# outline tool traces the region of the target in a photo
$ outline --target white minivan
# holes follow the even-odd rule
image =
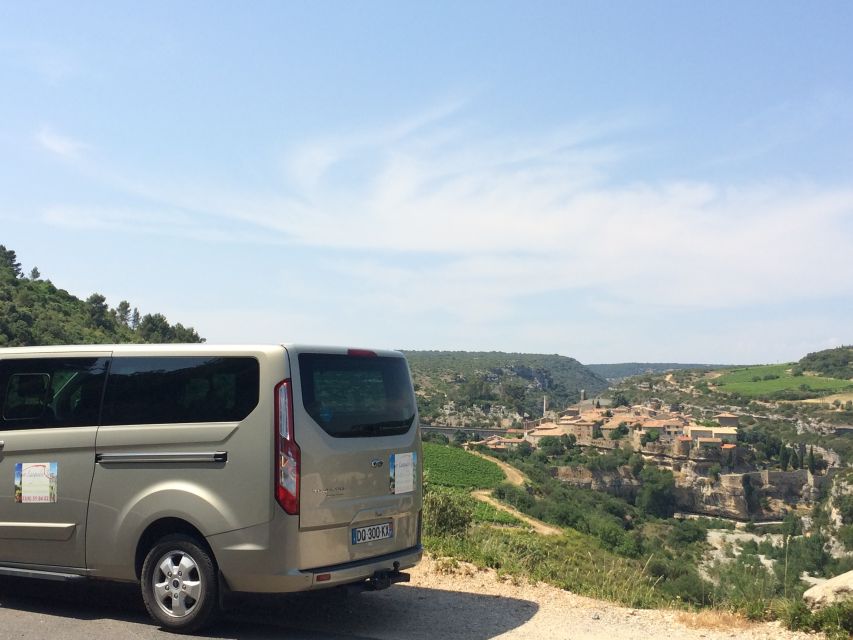
[[[377,590],[409,578],[403,571],[421,559],[422,458],[416,401],[407,364],[400,352],[296,345],[240,346],[184,345],[89,345],[0,349],[0,575],[65,580],[92,579],[139,581],[148,612],[165,628],[191,632],[212,620],[224,592],[291,592],[349,584]]]

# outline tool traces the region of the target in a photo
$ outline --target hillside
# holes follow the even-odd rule
[[[471,410],[471,423],[495,424],[524,415],[541,416],[543,396],[548,396],[548,407],[561,408],[580,399],[580,390],[586,390],[588,395],[597,394],[608,387],[608,382],[574,359],[566,356],[494,352],[406,351],[406,355],[412,371],[422,417],[427,423],[439,420],[447,415],[445,408],[451,401],[458,411]]]
[[[725,365],[675,363],[648,363],[629,362],[625,363],[599,364],[587,364],[586,367],[598,375],[610,381],[615,381],[638,375],[662,373],[678,370],[693,369],[716,369],[724,367]]]
[[[779,365],[762,365],[728,370],[710,383],[716,391],[727,394],[738,394],[751,398],[790,400],[806,399],[847,389],[853,384],[848,380],[820,375],[806,375],[793,364],[783,364]]]
[[[798,370],[815,373],[822,376],[848,380],[853,379],[853,346],[842,346],[836,348],[810,353],[798,362]]]
[[[0,347],[69,344],[142,343],[196,343],[204,341],[193,328],[179,324],[172,325],[159,313],[142,315],[126,301],[122,301],[114,308],[109,307],[104,296],[95,293],[84,301],[57,287],[49,280],[43,279],[37,269],[33,269],[27,277],[23,273],[15,252],[0,244]]]

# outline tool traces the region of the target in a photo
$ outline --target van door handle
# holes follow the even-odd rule
[[[5,446],[5,441],[1,440],[0,441],[0,450],[4,450],[3,449]]]

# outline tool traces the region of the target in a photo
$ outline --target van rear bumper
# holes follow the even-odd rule
[[[414,566],[421,560],[423,553],[421,545],[382,555],[351,562],[302,570],[292,568],[296,563],[293,554],[289,553],[286,545],[270,547],[268,539],[263,542],[255,538],[256,534],[269,533],[269,527],[259,526],[245,530],[212,536],[207,538],[228,588],[235,592],[266,593],[283,593],[304,591],[354,583],[373,578],[378,573],[394,573]]]
[[[385,555],[342,564],[316,568],[302,572],[312,577],[312,588],[322,588],[351,583],[373,578],[378,574],[395,574],[402,570],[413,567],[421,560],[423,553],[423,548],[419,545],[414,547]]]

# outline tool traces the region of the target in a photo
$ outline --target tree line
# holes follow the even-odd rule
[[[199,343],[204,341],[194,329],[180,324],[170,324],[162,313],[142,314],[125,299],[113,307],[108,306],[105,296],[95,292],[84,301],[57,287],[49,279],[43,279],[39,270],[34,267],[26,276],[15,252],[0,244],[0,347],[71,344],[140,343]]]

